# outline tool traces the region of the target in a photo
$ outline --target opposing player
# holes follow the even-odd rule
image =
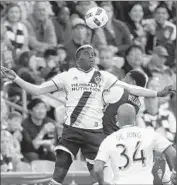
[[[155,150],[164,153],[169,165],[172,169],[176,171],[176,151],[168,140],[157,133],[148,129],[140,128],[136,126],[136,111],[133,105],[126,103],[119,107],[117,114],[117,118],[119,121],[119,125],[118,125],[121,129],[107,137],[102,143],[99,149],[97,156],[95,160],[94,169],[97,179],[100,185],[104,185],[104,181],[103,172],[105,163],[110,159],[112,167],[114,174],[114,179],[112,184],[148,184],[153,184],[153,177],[152,173],[153,161],[153,151]],[[175,174],[173,172],[173,177]]]
[[[94,68],[94,50],[92,46],[88,45],[82,45],[76,52],[76,60],[77,68],[73,68],[66,72],[61,73],[57,75],[52,79],[40,85],[34,85],[25,81],[16,75],[14,71],[2,67],[1,71],[3,75],[12,80],[32,95],[39,95],[63,89],[67,93],[66,112],[67,116],[64,125],[63,133],[58,145],[56,148],[56,163],[53,178],[50,184],[61,184],[65,177],[74,157],[80,148],[84,156],[88,162],[88,167],[92,175],[93,161],[97,153],[100,144],[104,137],[102,126],[103,108],[103,102],[102,95],[104,91],[112,86],[120,86],[128,90],[132,94],[139,96],[147,96],[152,97],[161,96],[165,96],[174,90],[172,86],[169,86],[159,92],[120,82],[116,77],[105,71],[99,71]]]
[[[106,136],[110,135],[111,134],[119,129],[116,123],[117,123],[116,117],[118,108],[123,104],[125,103],[129,103],[133,105],[135,107],[136,113],[138,113],[140,108],[141,104],[139,97],[129,93],[127,90],[122,88],[118,86],[114,86],[116,87],[112,87],[106,92],[104,92],[103,97],[104,101],[106,104],[106,105],[103,118],[103,129]],[[141,72],[137,70],[133,70],[126,74],[126,75],[122,81],[132,85],[136,85],[141,87],[145,87],[146,83],[146,79],[145,75]]]

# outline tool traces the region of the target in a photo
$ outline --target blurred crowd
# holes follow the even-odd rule
[[[55,75],[75,66],[75,52],[78,47],[84,44],[91,44],[95,49],[95,67],[99,69],[108,71],[117,76],[120,80],[132,69],[139,70],[145,74],[147,78],[147,88],[158,90],[163,88],[168,84],[173,84],[176,88],[176,2],[172,1],[116,1],[112,2],[104,1],[47,1],[43,2],[27,1],[21,1],[14,3],[7,1],[0,1],[1,15],[1,65],[13,69],[20,77],[29,82],[35,84],[39,84],[51,78]],[[50,98],[42,97],[33,97],[27,93],[27,108],[28,114],[24,117],[20,110],[10,107],[6,100],[22,107],[22,96],[21,89],[15,83],[10,83],[5,79],[1,79],[1,167],[1,171],[20,171],[24,163],[27,164],[35,160],[55,160],[54,149],[57,142],[57,137],[61,136],[64,113],[65,94],[61,92],[55,92],[50,94]],[[176,96],[171,96],[164,98],[142,98],[142,108],[138,115],[137,122],[141,127],[148,127],[155,130],[174,142],[176,137]],[[99,6],[105,9],[108,15],[109,20],[105,27],[97,30],[92,30],[85,25],[84,16],[91,7]],[[52,102],[52,98],[57,99],[63,103],[55,105]]]

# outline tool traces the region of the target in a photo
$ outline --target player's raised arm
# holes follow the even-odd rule
[[[5,77],[12,81],[13,81],[29,93],[33,95],[39,95],[44,94],[58,90],[57,89],[57,87],[54,81],[51,80],[43,83],[44,84],[38,85],[36,85],[29,83],[25,81],[17,75],[14,71],[7,68],[1,66],[1,74]]]
[[[115,85],[119,86],[125,89],[130,93],[137,96],[148,97],[164,97],[171,93],[176,93],[176,92],[173,86],[171,85],[166,86],[165,88],[159,91],[155,91],[155,90],[148,89],[138,86],[128,84],[124,82],[118,80]]]

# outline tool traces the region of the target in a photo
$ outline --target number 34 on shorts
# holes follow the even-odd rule
[[[141,142],[140,144],[140,142],[139,140],[136,144],[135,150],[134,151],[132,155],[133,156],[128,156],[127,151],[127,147],[123,144],[117,144],[119,145],[115,146],[121,150],[120,155],[122,157],[125,159],[125,163],[124,165],[119,167],[119,170],[125,170],[130,164],[131,159],[129,158],[132,158],[132,162],[140,162],[144,168],[146,165],[145,160],[146,160],[144,151],[143,150],[139,150]]]

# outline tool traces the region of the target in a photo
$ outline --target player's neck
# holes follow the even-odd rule
[[[125,125],[121,127],[121,129],[124,128],[130,127],[134,127],[136,125],[128,124],[130,125]]]
[[[86,73],[90,73],[88,72],[92,71],[93,68],[91,68],[87,70],[82,69],[78,67],[77,68],[77,69]]]

